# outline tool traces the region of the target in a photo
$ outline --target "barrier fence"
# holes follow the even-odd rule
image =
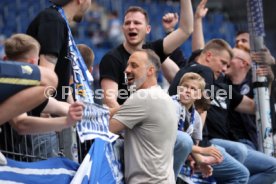
[[[5,124],[0,127],[0,151],[7,157],[19,161],[32,162],[46,159],[52,157],[64,156],[76,161],[76,162],[81,163],[88,151],[93,141],[86,141],[85,143],[81,143],[78,139],[72,142],[67,143],[69,139],[76,138],[76,132],[71,130],[71,135],[66,132],[56,133],[58,132],[52,132],[43,134],[29,135],[19,135],[9,124]]]

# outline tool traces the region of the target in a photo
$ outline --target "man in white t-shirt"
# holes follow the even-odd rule
[[[160,59],[152,50],[141,50],[139,51],[135,51],[130,57],[125,71],[127,75],[127,81],[129,86],[135,86],[137,91],[132,94],[120,108],[112,118],[110,121],[110,131],[116,133],[125,130],[124,152],[125,168],[125,175],[126,183],[153,183],[151,184],[161,183],[168,184],[175,183],[175,179],[173,169],[173,150],[176,139],[177,127],[177,119],[175,106],[172,100],[157,84],[157,73],[160,67]]]

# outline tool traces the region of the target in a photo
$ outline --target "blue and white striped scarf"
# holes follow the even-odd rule
[[[16,183],[34,184],[32,183],[41,184],[46,184],[53,183],[66,184],[70,183],[76,172],[79,166],[80,165],[66,158],[55,157],[57,158],[51,158],[47,160],[35,162],[23,162],[15,161],[7,158],[7,165],[3,166],[0,166],[0,183]]]
[[[75,96],[76,100],[81,101],[85,103],[84,115],[81,121],[77,123],[77,132],[82,143],[86,140],[96,139],[91,147],[89,152],[86,157],[82,163],[73,180],[72,179],[72,183],[75,183],[75,181],[81,181],[81,183],[107,183],[101,181],[108,181],[108,183],[120,184],[124,182],[122,180],[123,176],[121,170],[120,163],[116,159],[113,147],[111,143],[118,137],[116,135],[109,132],[109,111],[105,108],[94,103],[93,98],[93,93],[90,87],[89,82],[92,78],[75,43],[67,20],[63,10],[61,7],[57,6],[56,8],[66,22],[67,24],[69,40],[69,58],[72,62],[74,79],[75,89]],[[92,172],[87,172],[88,171],[94,171]]]
[[[62,8],[58,6],[54,6],[58,11],[65,21],[66,21],[68,30],[68,37],[69,45],[68,43],[69,54],[68,58],[70,59],[72,63],[74,84],[75,98],[77,101],[81,101],[85,103],[84,115],[81,121],[77,123],[77,130],[79,137],[82,142],[96,138],[100,138],[104,140],[112,142],[116,137],[114,134],[110,133],[108,128],[109,122],[109,111],[105,108],[94,103],[93,96],[93,92],[91,88],[89,83],[94,79],[91,74],[87,68],[81,55],[76,45],[67,20],[64,12]]]

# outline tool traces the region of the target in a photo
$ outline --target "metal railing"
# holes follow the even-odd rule
[[[93,141],[87,141],[81,144],[76,135],[74,128],[70,129],[73,131],[64,131],[60,133],[52,132],[43,134],[31,135],[19,135],[9,124],[5,124],[0,127],[0,151],[7,157],[14,160],[21,161],[30,162],[48,159],[48,158],[53,157],[66,157],[79,163],[81,163],[87,153],[92,145]],[[68,142],[69,140],[74,140]]]

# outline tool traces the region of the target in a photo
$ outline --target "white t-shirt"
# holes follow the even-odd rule
[[[173,102],[169,95],[164,92],[159,86],[154,86],[147,89],[141,89],[132,94],[121,107],[120,109],[113,117],[128,127],[125,133],[124,151],[125,167],[125,175],[126,183],[137,184],[135,183],[162,184],[171,184],[175,182],[173,167],[173,149],[175,144],[177,131],[177,124],[178,120],[176,114],[176,110]]]

